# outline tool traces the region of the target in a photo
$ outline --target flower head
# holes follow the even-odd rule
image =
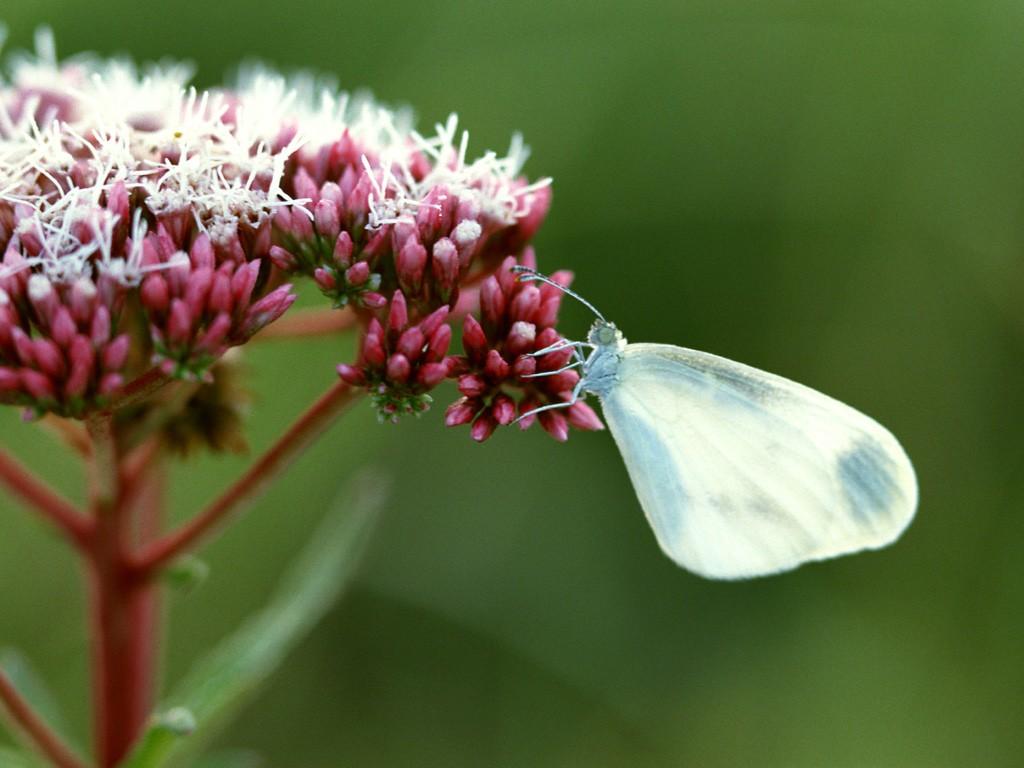
[[[190,68],[174,64],[145,68],[83,56],[61,64],[47,31],[38,36],[36,55],[12,58],[7,81],[0,80],[0,398],[67,415],[82,415],[152,364],[171,377],[209,381],[216,361],[286,312],[296,299],[288,280],[310,278],[336,307],[353,313],[362,335],[358,360],[337,369],[346,382],[367,388],[382,419],[424,411],[437,384],[454,374],[465,397],[449,412],[448,423],[472,422],[477,440],[539,405],[562,401],[577,373],[528,378],[564,363],[563,352],[532,358],[530,354],[556,339],[557,289],[519,285],[506,266],[533,255],[526,247],[545,218],[551,200],[549,179],[530,181],[521,172],[529,151],[517,135],[505,154],[469,155],[469,136],[453,114],[427,135],[414,131],[409,114],[380,106],[366,97],[352,98],[309,76],[289,80],[266,70],[248,70],[234,88],[201,91],[189,86]],[[591,429],[600,424],[583,404],[540,418],[547,431],[564,440],[568,424]],[[455,317],[463,318],[464,357],[447,355]]]
[[[570,426],[578,429],[591,430],[604,428],[594,412],[582,399],[562,409],[553,409],[532,413],[543,406],[569,401],[580,376],[577,371],[566,367],[572,360],[573,351],[569,347],[536,354],[563,341],[555,328],[563,294],[555,285],[520,282],[512,270],[517,261],[510,256],[497,272],[482,283],[480,290],[481,320],[469,315],[464,320],[462,338],[465,355],[449,364],[462,396],[447,409],[446,420],[448,426],[470,424],[472,437],[480,442],[489,438],[496,428],[517,422],[525,430],[538,420],[546,431],[561,442],[567,439]],[[558,285],[568,286],[573,278],[570,272],[556,272],[550,278]],[[527,249],[522,264],[533,269],[535,261],[532,249]]]

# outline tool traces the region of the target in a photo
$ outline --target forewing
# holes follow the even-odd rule
[[[890,544],[911,521],[917,504],[917,485],[911,462],[892,434],[869,417],[821,393],[781,377],[710,354],[667,345],[630,344],[619,367],[619,381],[602,399],[606,419],[619,447],[642,506],[663,550],[682,567],[711,578],[743,578],[787,570],[803,563]]]

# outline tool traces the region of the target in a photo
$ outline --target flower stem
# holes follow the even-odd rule
[[[31,473],[13,457],[0,449],[0,483],[65,533],[72,542],[80,549],[86,547],[93,530],[92,521],[85,517],[68,501],[54,491],[44,482]]]
[[[58,768],[86,768],[84,764],[32,708],[28,702],[21,696],[4,672],[0,670],[0,701],[18,727],[26,734],[40,751]]]
[[[154,366],[150,368],[112,394],[100,413],[107,416],[117,410],[140,401],[157,391],[173,379],[158,367]]]
[[[92,504],[95,532],[88,556],[92,587],[92,617],[96,744],[98,763],[101,768],[113,768],[128,752],[142,730],[148,714],[150,674],[143,668],[151,658],[149,639],[141,635],[148,625],[140,625],[139,619],[145,612],[146,589],[135,579],[128,565],[130,510],[124,498],[117,441],[111,415],[99,414],[88,419],[86,426],[92,439]]]
[[[137,718],[142,725],[156,697],[160,666],[159,644],[161,632],[161,604],[158,584],[151,582],[135,582],[130,606],[133,650],[131,656],[136,668],[131,673],[136,690]],[[135,539],[137,543],[144,544],[154,540],[160,535],[163,519],[165,492],[165,473],[162,458],[158,445],[149,461],[140,471],[136,481],[139,487],[136,498],[131,502],[136,524]]]
[[[334,419],[361,395],[361,391],[354,390],[339,381],[297,419],[279,439],[233,484],[202,512],[171,534],[142,549],[135,559],[134,567],[142,578],[149,577],[192,548],[228,517],[253,499],[290,465],[293,460],[333,423]]]
[[[254,339],[261,341],[267,340],[300,338],[329,335],[354,327],[358,320],[357,315],[350,310],[322,309],[294,310],[264,328]]]

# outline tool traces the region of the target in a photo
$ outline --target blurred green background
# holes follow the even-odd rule
[[[260,603],[348,476],[364,464],[383,466],[397,474],[396,492],[353,589],[218,743],[257,750],[275,768],[354,766],[1018,766],[1024,764],[1024,367],[1024,6],[1008,0],[749,0],[469,3],[298,1],[5,0],[1,11],[15,47],[26,47],[37,24],[52,24],[63,55],[85,50],[196,61],[200,84],[214,84],[239,59],[258,57],[284,68],[311,67],[415,109],[424,124],[458,110],[475,149],[502,148],[521,129],[534,150],[527,172],[555,177],[555,205],[536,243],[543,268],[574,268],[578,287],[635,340],[671,342],[719,353],[805,382],[867,411],[898,434],[917,466],[922,492],[919,517],[896,547],[745,583],[714,583],[686,574],[660,555],[608,434],[575,434],[567,445],[506,429],[482,447],[442,425],[440,407],[420,421],[379,427],[365,404],[346,417],[241,523],[205,550],[213,575],[198,593],[171,599],[170,682]],[[62,544],[5,498],[0,501],[0,643],[21,647],[54,687],[75,733],[86,740],[88,709],[79,575]],[[257,450],[333,379],[332,364],[352,356],[350,340],[255,345],[248,356],[257,396],[250,435]],[[2,440],[74,495],[81,483],[72,461],[35,428],[5,412]],[[178,473],[175,511],[182,516],[226,483],[246,458],[195,461]],[[587,313],[569,306],[562,328],[583,333]]]

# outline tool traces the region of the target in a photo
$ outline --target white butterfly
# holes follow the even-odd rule
[[[562,286],[556,286],[588,306],[597,316],[585,342],[563,341],[534,355],[572,347],[582,376],[569,402],[544,407],[566,407],[587,391],[598,396],[609,427],[623,457],[639,501],[663,551],[676,563],[707,578],[735,579],[786,571],[806,562],[884,546],[894,541],[912,521],[918,500],[916,477],[909,458],[893,435],[874,420],[847,405],[788,379],[707,353],[664,344],[628,344],[620,331],[585,300]],[[519,268],[520,279],[553,282],[531,270]]]

